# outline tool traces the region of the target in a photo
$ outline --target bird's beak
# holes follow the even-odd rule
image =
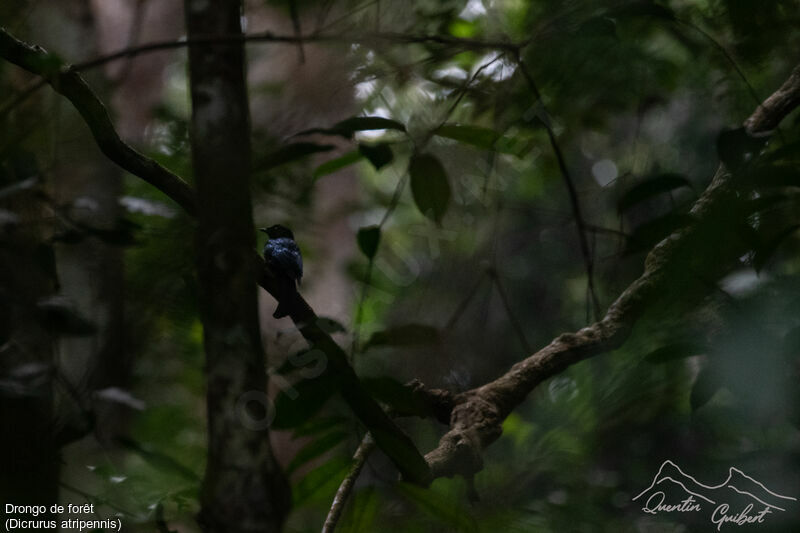
[[[266,233],[267,233],[267,228],[259,228],[259,231]]]

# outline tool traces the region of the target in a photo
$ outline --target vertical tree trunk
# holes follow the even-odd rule
[[[191,45],[189,52],[190,79],[192,103],[192,157],[198,200],[197,259],[207,372],[208,459],[201,497],[201,524],[206,532],[264,532],[279,531],[289,505],[290,497],[288,485],[274,458],[269,444],[265,404],[257,401],[266,391],[265,363],[260,339],[256,297],[256,272],[252,258],[255,242],[249,186],[250,154],[249,113],[246,88],[243,42]],[[241,36],[241,3],[237,0],[185,0],[188,39]]]

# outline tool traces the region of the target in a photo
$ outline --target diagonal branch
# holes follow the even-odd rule
[[[42,76],[60,94],[64,95],[80,113],[104,154],[125,170],[158,188],[192,215],[196,216],[196,203],[195,192],[189,184],[151,159],[141,154],[122,141],[114,128],[105,106],[77,72],[54,63],[54,58],[41,48],[23,43],[0,27],[0,56],[30,72]],[[329,369],[341,379],[341,393],[344,400],[372,434],[378,446],[390,457],[406,479],[425,485],[429,482],[429,473],[427,465],[409,437],[390,419],[377,403],[363,388],[357,376],[348,363],[344,351],[319,324],[315,312],[297,292],[287,296],[264,266],[263,258],[254,253],[257,271],[261,273],[258,283],[290,310],[290,316],[304,337],[314,348],[322,351],[328,357]]]
[[[710,255],[693,253],[706,244],[705,224],[724,224],[724,216],[737,202],[737,193],[730,174],[721,165],[710,184],[691,209],[692,222],[677,230],[653,248],[646,258],[644,273],[618,297],[601,320],[574,333],[562,334],[542,349],[515,365],[504,375],[489,383],[456,396],[450,419],[450,429],[441,439],[438,447],[425,455],[434,477],[461,475],[468,477],[482,469],[482,451],[500,436],[502,422],[540,383],[582,360],[617,348],[623,344],[637,320],[656,296],[664,296],[669,283],[677,275],[722,274],[737,257],[742,245],[728,231],[723,242],[717,243],[719,253],[705,260],[699,258]],[[785,83],[744,122],[748,134],[755,137],[770,134],[784,117],[800,105],[800,66],[797,66]],[[686,274],[687,263],[692,271]]]
[[[27,71],[40,76],[46,80],[56,92],[66,97],[80,113],[101,151],[110,159],[127,171],[141,178],[157,188],[181,206],[190,214],[194,215],[196,209],[194,193],[188,183],[153,160],[143,155],[121,140],[112,123],[106,108],[90,87],[77,72],[62,68],[59,60],[40,47],[27,44],[15,38],[4,29],[0,27],[0,56]]]

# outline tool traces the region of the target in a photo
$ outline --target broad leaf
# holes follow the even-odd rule
[[[412,157],[409,166],[409,170],[412,194],[414,201],[418,208],[425,216],[434,220],[437,224],[441,224],[442,219],[448,208],[451,196],[451,190],[445,170],[437,158],[429,154],[419,154]]]
[[[356,150],[353,150],[337,158],[327,161],[316,168],[312,174],[315,179],[335,172],[345,167],[355,163],[361,160],[364,154]]]
[[[665,192],[684,187],[692,188],[691,183],[683,176],[676,174],[661,174],[637,184],[630,189],[621,196],[618,202],[617,208],[618,212],[622,212],[643,201]]]
[[[487,150],[494,149],[495,144],[501,135],[491,129],[472,125],[445,124],[434,130],[434,133],[439,136],[451,139]]]
[[[373,167],[377,170],[392,162],[394,156],[392,151],[388,144],[382,143],[372,145],[361,143],[359,145],[359,152],[372,163]]]
[[[379,226],[370,226],[368,227],[360,228],[357,234],[357,243],[360,250],[368,259],[372,259],[376,254],[379,246],[381,234],[381,230]]]
[[[297,427],[305,423],[320,410],[329,399],[339,389],[339,380],[331,374],[325,374],[320,377],[302,380],[293,385],[291,389],[280,391],[275,400],[275,418],[272,423],[272,427],[279,429],[284,429]]]
[[[352,117],[339,122],[329,128],[314,128],[302,131],[294,136],[317,134],[336,135],[351,139],[356,131],[363,131],[389,129],[406,132],[405,126],[401,123],[387,118],[367,116],[368,117]]]
[[[326,434],[304,446],[294,457],[286,469],[288,475],[294,472],[297,468],[329,451],[348,438],[349,434],[345,431],[338,430]]]

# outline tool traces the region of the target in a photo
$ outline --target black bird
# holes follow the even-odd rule
[[[273,318],[281,318],[286,316],[290,313],[281,302],[287,299],[296,289],[301,280],[303,272],[303,265],[301,253],[291,230],[281,225],[277,224],[266,228],[259,229],[268,235],[269,239],[263,248],[263,255],[266,263],[270,270],[279,281],[280,296],[277,308],[273,314]]]

